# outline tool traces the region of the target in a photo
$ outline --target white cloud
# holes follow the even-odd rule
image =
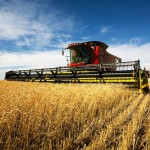
[[[38,68],[45,67],[52,67],[60,65],[65,65],[65,59],[63,55],[62,57],[61,51],[56,50],[54,51],[47,51],[41,52],[43,51],[38,51],[30,53],[7,53],[9,52],[0,53],[0,61],[1,67],[5,67],[20,66],[30,66],[31,68],[38,67]]]
[[[111,27],[106,26],[102,26],[104,27],[101,27],[100,31],[101,33],[105,33],[109,32],[110,28]]]
[[[39,0],[35,1],[13,0],[9,0],[9,2],[2,1],[0,7],[0,40],[10,40],[15,42],[17,46],[21,47],[22,46],[26,46],[24,45],[31,47],[36,50],[42,48],[40,47],[50,45],[51,40],[53,39],[57,39],[61,38],[61,39],[65,40],[71,37],[70,33],[73,27],[73,17],[68,15],[64,15],[66,14],[60,10],[53,8],[54,7],[50,5],[48,6],[46,5],[46,1],[42,1],[39,4]],[[49,11],[44,11],[47,7],[49,7]]]
[[[131,38],[129,42],[131,44],[137,44],[139,43],[144,39],[140,37],[133,37],[135,38]]]
[[[81,38],[83,41],[87,41],[87,40],[91,39],[91,36],[85,36]]]
[[[0,79],[3,79],[4,77],[5,72],[12,70],[25,69],[47,68],[54,67],[62,66],[66,66],[67,63],[66,58],[65,56],[62,56],[62,54],[60,50],[51,51],[47,51],[41,52],[43,51],[38,51],[30,53],[16,53],[18,52],[13,53],[5,52],[1,53],[0,51]],[[69,54],[68,53],[66,50],[65,55]]]
[[[78,27],[77,31],[80,32],[86,29],[90,28],[90,24],[85,24],[83,25],[79,27]]]
[[[128,44],[112,45],[111,44],[109,48],[108,49],[108,50],[110,53],[120,57],[121,59],[122,57],[122,61],[129,61],[140,60],[141,62],[141,68],[147,67],[145,68],[149,70],[150,70],[150,54],[149,56],[150,51],[149,46],[150,48],[150,43],[147,43],[142,45]]]

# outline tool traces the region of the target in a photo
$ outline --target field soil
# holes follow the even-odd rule
[[[39,150],[95,150],[150,150],[150,93],[146,95],[142,94],[136,89],[129,88],[128,86],[120,84],[62,84],[40,83],[18,82],[0,81],[0,150]]]

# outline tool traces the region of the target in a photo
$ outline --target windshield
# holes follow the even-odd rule
[[[90,61],[90,48],[83,46],[72,46],[74,47],[70,47],[70,61],[75,63],[80,62],[84,62],[89,63]]]

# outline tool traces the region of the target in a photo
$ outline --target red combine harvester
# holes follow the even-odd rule
[[[6,72],[5,79],[9,81],[16,81],[47,82],[51,82],[60,83],[64,82],[75,83],[128,83],[132,84],[136,87],[142,92],[148,92],[149,89],[148,84],[148,80],[147,71],[140,68],[140,61],[138,60],[136,61],[122,62],[120,58],[109,53],[105,50],[109,47],[105,43],[97,41],[87,41],[89,42],[73,43],[68,45],[62,52],[64,54],[65,49],[70,51],[70,53],[68,65],[64,67],[48,68],[37,69],[23,70],[12,71]]]
[[[94,65],[101,64],[112,63],[121,62],[121,58],[120,58],[109,53],[106,50],[108,47],[109,46],[101,42],[95,41],[89,41],[91,42],[75,43],[69,44],[67,48],[64,49],[70,49],[70,63],[67,65],[70,67],[78,66],[82,66],[90,64],[90,65],[96,64]]]

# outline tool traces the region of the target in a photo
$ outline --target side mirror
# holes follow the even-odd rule
[[[64,54],[64,49],[62,49],[62,57]]]

